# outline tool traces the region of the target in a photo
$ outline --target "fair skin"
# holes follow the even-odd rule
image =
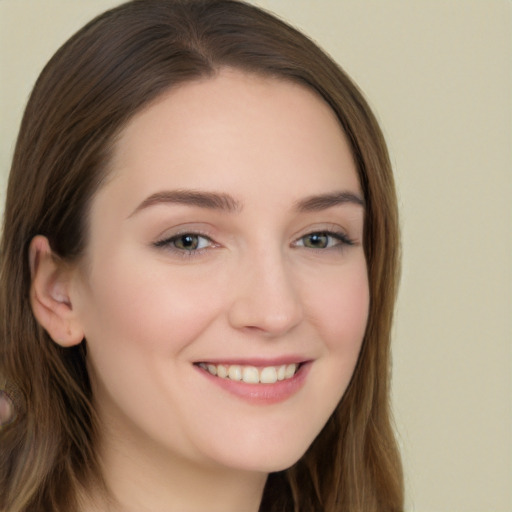
[[[81,263],[71,268],[53,258],[46,239],[37,236],[31,244],[32,305],[37,318],[57,343],[68,346],[87,339],[88,367],[101,426],[98,450],[107,484],[124,512],[257,511],[268,473],[288,468],[303,455],[339,402],[351,378],[365,331],[369,299],[366,265],[362,243],[364,212],[356,169],[344,135],[332,111],[319,97],[300,85],[224,69],[217,76],[176,87],[130,121],[117,142],[108,180],[92,200],[88,247]],[[235,380],[238,371],[246,381],[255,376],[265,382],[251,383]]]

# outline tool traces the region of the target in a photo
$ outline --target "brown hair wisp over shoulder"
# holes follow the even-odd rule
[[[85,345],[65,349],[56,345],[34,319],[29,302],[30,275],[27,246],[35,235],[46,235],[55,253],[66,262],[79,259],[87,243],[87,220],[90,201],[104,180],[115,138],[132,116],[173,86],[213,75],[226,66],[301,83],[321,96],[335,112],[350,142],[366,204],[364,244],[370,284],[370,312],[364,342],[351,384],[326,426],[303,457],[292,468],[269,476],[261,507],[262,512],[387,512],[403,510],[403,490],[401,464],[390,420],[389,399],[390,332],[398,278],[399,248],[397,204],[389,156],[379,127],[363,96],[345,73],[314,43],[288,25],[256,7],[233,0],[134,0],[102,14],[84,27],[59,49],[40,75],[27,105],[17,142],[8,187],[0,257],[0,377],[9,383],[17,410],[15,420],[0,429],[0,510],[12,512],[46,511],[68,512],[77,508],[77,493],[84,482],[102,481],[95,455],[95,417],[91,405],[91,391],[85,364]]]

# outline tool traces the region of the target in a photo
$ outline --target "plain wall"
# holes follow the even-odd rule
[[[403,276],[395,326],[393,400],[405,466],[408,510],[427,512],[512,512],[512,158],[512,3],[505,0],[385,0],[263,0],[258,3],[284,17],[313,37],[347,70],[364,91],[382,123],[395,168],[399,192],[403,232]],[[0,198],[3,202],[9,163],[24,103],[41,67],[63,41],[94,15],[120,2],[115,0],[0,0]]]

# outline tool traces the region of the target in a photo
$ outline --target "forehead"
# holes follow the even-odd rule
[[[130,182],[137,196],[154,193],[155,189],[173,187],[218,189],[236,186],[239,192],[257,185],[264,185],[268,193],[283,187],[293,193],[294,184],[316,188],[310,193],[324,193],[326,188],[349,188],[355,192],[360,190],[357,174],[348,143],[336,115],[323,99],[309,88],[293,82],[224,68],[215,76],[183,84],[167,92],[148,107],[134,116],[117,139],[111,166],[113,181]]]

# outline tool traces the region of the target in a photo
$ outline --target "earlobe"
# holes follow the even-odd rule
[[[30,301],[35,318],[57,344],[67,347],[79,344],[84,339],[83,330],[75,311],[70,297],[72,277],[72,270],[52,252],[47,238],[39,235],[32,239],[29,250],[29,261],[31,276]]]

